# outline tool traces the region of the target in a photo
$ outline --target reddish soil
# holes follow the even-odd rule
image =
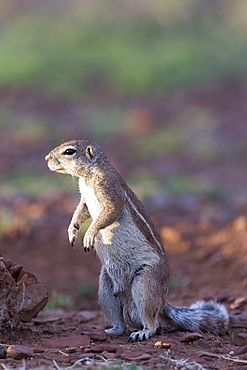
[[[162,325],[155,336],[146,342],[130,344],[127,341],[131,328],[120,338],[105,335],[103,329],[107,326],[107,322],[98,305],[97,298],[97,288],[100,265],[95,252],[85,254],[78,241],[75,251],[68,243],[66,230],[79,197],[62,194],[54,194],[45,197],[32,199],[22,196],[9,199],[1,199],[1,212],[9,215],[11,221],[1,235],[1,253],[5,259],[10,258],[35,274],[49,292],[51,301],[59,294],[70,298],[71,307],[65,310],[61,309],[42,311],[38,317],[27,324],[23,324],[13,332],[7,329],[2,334],[0,347],[6,348],[11,344],[22,344],[34,349],[34,357],[28,358],[22,361],[8,357],[0,361],[2,368],[66,368],[78,362],[77,366],[86,365],[91,369],[104,364],[112,365],[114,361],[127,362],[135,362],[144,368],[191,369],[247,369],[247,216],[246,199],[242,203],[235,197],[216,201],[198,196],[196,202],[174,197],[166,204],[145,203],[160,231],[170,259],[171,281],[170,301],[177,305],[189,305],[198,299],[214,299],[225,304],[232,320],[227,334],[221,337],[200,333],[190,335],[180,332],[166,333]],[[238,90],[236,106],[227,104],[237,96],[235,87],[227,96],[222,96],[223,92],[205,92],[189,98],[198,104],[212,106],[219,114],[221,125],[218,131],[220,137],[242,143],[242,136],[246,135],[246,106],[245,93],[242,89]],[[219,168],[228,194],[235,189],[239,192],[246,187],[246,176],[241,176],[246,160],[242,158],[239,162],[233,157],[228,170],[232,169],[237,178],[227,181],[227,169],[222,161],[219,166],[208,164],[203,173],[211,178],[220,177]],[[117,137],[109,152],[111,158],[123,159],[123,150]],[[166,161],[171,161],[170,166],[180,166],[183,157],[169,155]],[[120,166],[125,174],[136,165],[128,162],[129,158]],[[190,173],[199,169],[190,161]],[[33,155],[43,155],[42,151],[47,149],[46,145]],[[229,125],[229,117],[235,118],[235,126]],[[153,107],[157,114],[163,114],[157,107]],[[68,336],[61,342],[55,340]],[[5,155],[5,169],[8,156]]]

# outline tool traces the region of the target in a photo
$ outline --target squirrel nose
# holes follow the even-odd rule
[[[45,157],[45,159],[48,163],[49,157],[50,159],[50,154],[47,154]]]

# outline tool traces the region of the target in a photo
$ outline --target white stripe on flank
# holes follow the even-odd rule
[[[137,209],[126,192],[124,192],[127,200],[128,200],[131,205],[137,214],[142,220],[145,223],[149,230],[152,236],[156,242],[159,247],[159,248],[163,250],[163,248],[159,241],[156,238],[150,226],[142,215]]]

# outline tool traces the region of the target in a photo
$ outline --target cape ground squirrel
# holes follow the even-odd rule
[[[228,323],[228,313],[224,306],[213,301],[208,302],[198,301],[190,307],[175,307],[167,302],[167,298],[169,279],[168,259],[159,234],[145,208],[116,169],[111,165],[101,148],[93,142],[82,140],[74,140],[63,144],[54,149],[45,157],[50,170],[79,177],[79,183],[81,199],[73,215],[68,231],[70,243],[73,247],[80,225],[91,217],[92,223],[85,234],[83,242],[84,250],[88,251],[94,247],[102,263],[99,285],[99,300],[102,307],[113,326],[105,333],[120,335],[124,333],[127,324],[139,330],[132,333],[129,338],[130,342],[146,340],[156,333],[159,318],[163,319],[169,328],[191,331],[201,330],[211,332],[217,335],[225,333]]]

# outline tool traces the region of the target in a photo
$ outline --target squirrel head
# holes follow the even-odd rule
[[[90,171],[94,169],[98,161],[104,154],[100,147],[95,143],[85,140],[75,140],[66,142],[55,148],[48,154],[46,155],[45,159],[47,163],[50,170],[65,174],[69,174],[75,176],[81,176],[85,175]]]

